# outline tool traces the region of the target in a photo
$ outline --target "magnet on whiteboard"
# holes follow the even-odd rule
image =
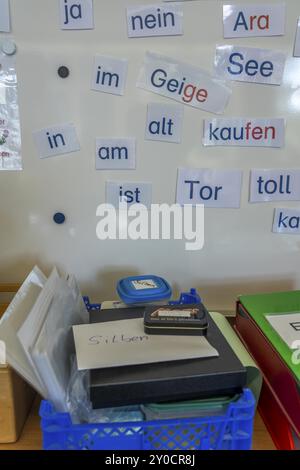
[[[64,66],[60,66],[58,69],[58,73],[59,77],[64,79],[68,77],[70,75],[70,71],[68,67]]]
[[[11,39],[6,39],[2,41],[1,42],[1,51],[6,55],[13,55],[16,53],[17,47],[15,42]]]
[[[66,219],[65,215],[63,213],[59,213],[59,212],[54,214],[53,219],[56,224],[60,225],[64,223]]]

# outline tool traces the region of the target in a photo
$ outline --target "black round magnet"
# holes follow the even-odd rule
[[[60,225],[64,223],[66,219],[65,215],[63,213],[59,213],[59,212],[55,214],[54,213],[53,219],[55,223]]]
[[[59,77],[64,79],[68,77],[70,75],[70,71],[68,67],[64,66],[60,66],[58,69],[58,73]]]

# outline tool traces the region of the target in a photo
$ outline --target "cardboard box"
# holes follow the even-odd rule
[[[0,443],[11,443],[18,440],[32,405],[36,393],[20,376],[7,365],[0,365]],[[14,292],[17,290],[17,286],[8,285],[6,286],[0,285],[0,292]],[[0,304],[0,317],[7,308],[7,304]]]

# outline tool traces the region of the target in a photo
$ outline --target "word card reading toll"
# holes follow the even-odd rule
[[[261,202],[284,201],[300,201],[300,170],[288,169],[254,169],[251,173],[250,196],[250,202]]]
[[[233,119],[220,119],[204,120],[204,130],[203,145],[208,146],[243,146],[266,147],[284,147],[285,127],[285,120],[280,118],[276,119],[265,119],[239,118]]]
[[[245,37],[274,36],[285,35],[285,18],[286,8],[285,4],[252,4],[250,5],[223,5],[223,12],[224,38]]]
[[[224,81],[213,78],[207,73],[196,67],[152,52],[148,52],[145,56],[144,65],[141,71],[137,82],[137,86],[144,89],[178,101],[178,102],[218,114],[223,113],[231,94],[231,89]]]
[[[135,37],[160,36],[183,35],[183,11],[179,6],[173,5],[164,5],[156,4],[158,5],[136,6],[127,7],[127,15],[128,37],[132,38]]]

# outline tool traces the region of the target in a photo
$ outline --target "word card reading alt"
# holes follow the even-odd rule
[[[136,141],[134,138],[114,139],[100,139],[100,138],[96,140],[96,170],[111,170],[115,169],[126,170],[135,169],[136,151]]]
[[[9,0],[0,0],[0,32],[10,32],[10,13]]]
[[[83,30],[94,29],[93,0],[60,0],[60,15],[61,29],[66,30],[78,30],[82,29]]]
[[[239,5],[223,5],[223,14],[224,38],[271,36],[280,36],[285,34],[285,24],[286,6],[283,4],[263,4]]]
[[[215,68],[216,76],[220,78],[227,79],[235,81],[250,82],[273,85],[281,85],[285,65],[286,57],[284,52],[248,47],[224,45],[216,48]]]
[[[233,208],[240,208],[242,180],[242,171],[238,170],[222,170],[200,169],[193,169],[181,168],[178,170],[177,191],[177,203],[182,205],[189,204],[195,205],[202,204],[206,207]]]
[[[171,104],[168,105],[159,103],[149,103],[147,111],[147,119],[145,135],[146,140],[150,140],[168,142],[180,143],[181,141],[183,121],[183,106],[179,105]]]
[[[204,130],[203,145],[208,146],[243,146],[266,147],[283,147],[285,139],[285,119],[265,119],[239,118],[221,119],[204,120]]]
[[[74,152],[80,150],[80,145],[77,137],[76,130],[73,124],[64,124],[66,125],[57,126],[43,129],[39,131],[33,132],[34,139],[40,158],[46,158],[58,155]]]
[[[128,63],[127,59],[118,59],[110,57],[104,56],[96,56],[94,60],[94,64],[91,87],[92,90],[113,94],[119,95],[123,95],[125,90],[127,75]]]
[[[151,52],[147,52],[145,56],[143,69],[142,67],[136,86],[146,90],[175,100],[181,103],[218,114],[223,113],[231,94],[231,88],[223,81],[213,78],[206,72],[192,65],[179,62],[175,59],[170,58]]]
[[[152,183],[132,182],[106,182],[106,203],[112,205],[118,209],[121,204],[129,206],[133,204],[140,204],[149,208],[151,204],[152,200]]]
[[[276,208],[274,215],[273,232],[275,233],[300,235],[300,210],[298,209]]]
[[[286,201],[300,201],[300,169],[286,169],[255,169],[251,171],[250,196],[250,202],[254,203],[259,202]]]
[[[128,37],[132,38],[135,37],[162,36],[183,35],[183,11],[179,6],[173,5],[162,5],[158,4],[156,5],[131,6],[127,8],[127,15]]]

